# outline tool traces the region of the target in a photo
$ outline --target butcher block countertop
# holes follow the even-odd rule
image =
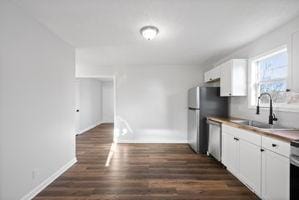
[[[232,120],[242,120],[239,118],[230,118],[212,117],[207,117],[207,119],[213,121],[221,123],[229,126],[255,132],[256,133],[262,135],[267,136],[278,139],[284,141],[289,142],[295,140],[299,140],[299,129],[289,130],[278,130],[264,129],[253,127],[248,125],[238,124],[231,121]]]

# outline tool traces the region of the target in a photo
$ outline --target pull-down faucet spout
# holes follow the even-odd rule
[[[259,101],[260,103],[260,98],[265,95],[269,96],[270,100],[270,107],[269,120],[269,124],[272,125],[273,125],[273,121],[277,121],[278,119],[276,118],[274,113],[273,112],[273,105],[272,96],[268,93],[261,93],[259,97],[258,96],[258,101],[256,109],[256,114],[259,114],[260,112],[260,108]]]

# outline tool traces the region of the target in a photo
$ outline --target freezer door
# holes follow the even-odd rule
[[[195,87],[188,90],[188,107],[191,108],[198,108],[199,110],[200,104],[199,100],[200,102],[199,96],[200,98],[199,94],[200,96],[200,89],[199,87]]]
[[[189,109],[188,112],[188,143],[191,148],[196,152],[199,153],[199,123],[200,110],[193,109]]]

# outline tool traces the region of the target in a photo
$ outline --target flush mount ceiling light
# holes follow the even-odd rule
[[[153,26],[145,26],[141,28],[140,31],[141,35],[147,40],[151,40],[155,38],[159,32],[159,29],[157,27]]]

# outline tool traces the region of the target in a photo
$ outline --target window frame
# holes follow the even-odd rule
[[[248,108],[251,109],[256,109],[257,99],[257,88],[256,86],[258,77],[257,77],[253,75],[257,75],[257,68],[255,64],[257,61],[265,59],[274,55],[282,52],[286,50],[287,51],[288,59],[288,74],[286,79],[287,83],[287,88],[290,83],[289,78],[290,80],[289,74],[290,76],[291,64],[290,51],[287,46],[288,45],[283,45],[268,51],[267,51],[257,56],[253,57],[248,60]],[[273,107],[278,111],[297,112],[299,112],[299,106],[298,104],[278,103],[273,103]],[[261,105],[261,109],[268,109],[269,105],[268,104],[264,105],[265,104]]]

